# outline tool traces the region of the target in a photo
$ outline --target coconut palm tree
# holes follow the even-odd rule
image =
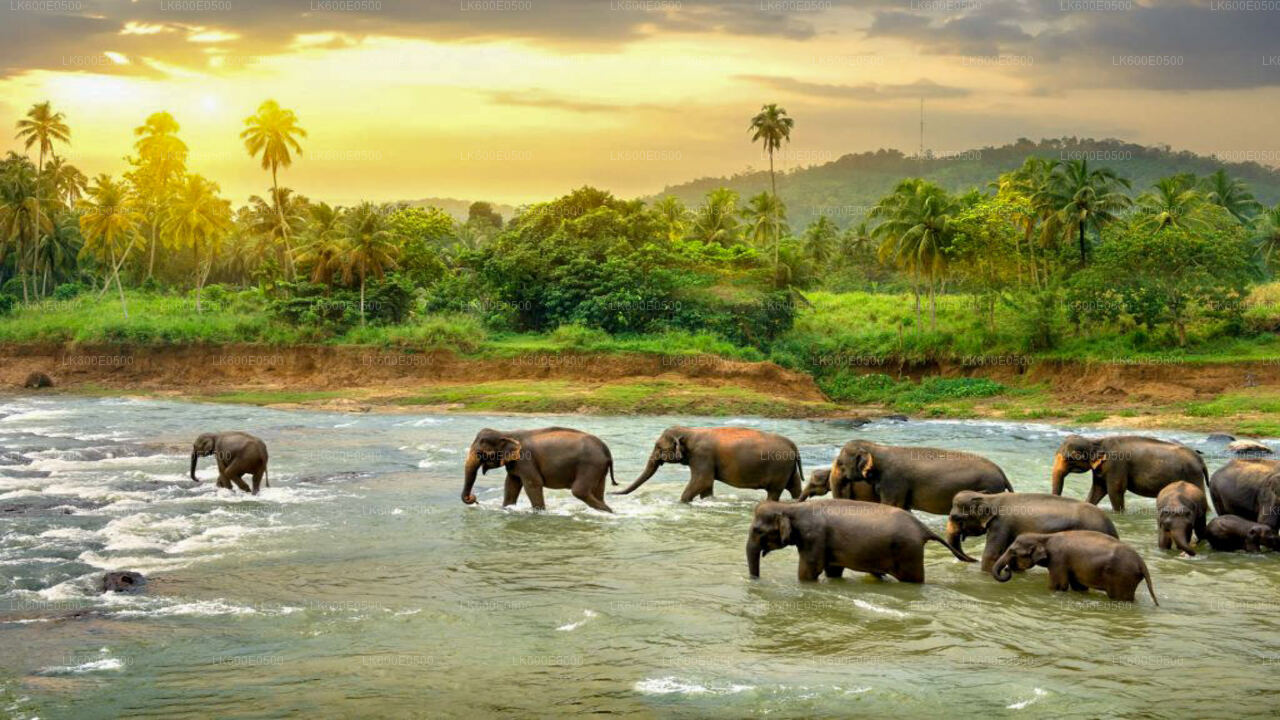
[[[287,268],[293,267],[292,258],[287,256],[294,253],[289,238],[303,233],[309,221],[309,200],[303,196],[294,194],[290,188],[280,187],[273,190],[273,200],[269,202],[256,195],[249,197],[248,228],[259,237],[259,250],[264,254],[274,253],[281,266]]]
[[[42,210],[40,199],[40,185],[35,167],[28,158],[10,152],[3,163],[3,171],[0,175],[0,239],[4,242],[3,257],[14,254],[16,274],[21,278],[23,289],[23,302],[29,302],[31,295],[28,278],[31,267],[32,251],[39,236],[53,228],[50,216]]]
[[[1065,236],[1077,236],[1082,264],[1087,262],[1086,231],[1092,229],[1097,235],[1103,226],[1116,220],[1119,212],[1133,204],[1129,196],[1118,190],[1130,188],[1129,181],[1108,168],[1090,169],[1086,158],[1055,165],[1050,173],[1047,191],[1057,209],[1058,222]]]
[[[708,193],[703,204],[697,209],[692,228],[692,236],[704,242],[729,247],[739,240],[739,230],[737,204],[739,197],[736,191],[721,187]]]
[[[77,168],[60,157],[54,157],[46,164],[43,174],[47,188],[54,200],[69,209],[81,198],[88,182],[87,177]]]
[[[1223,208],[1242,224],[1248,224],[1263,208],[1242,180],[1231,178],[1222,167],[1201,180],[1201,189],[1207,202]]]
[[[172,199],[185,174],[189,147],[177,136],[180,126],[169,112],[157,112],[148,116],[142,125],[134,129],[137,157],[129,160],[135,168],[126,174],[136,205],[142,214],[148,240],[147,278],[153,278],[157,251],[161,245],[172,245],[173,237],[161,235],[160,230],[165,224]]]
[[[779,258],[781,239],[790,232],[786,222],[786,207],[776,195],[764,192],[752,197],[741,213],[747,222],[747,234],[759,250],[772,253],[776,285],[780,286],[781,278],[779,274]]]
[[[821,215],[804,231],[805,254],[819,267],[825,267],[835,254],[838,231],[833,222],[825,215]]]
[[[34,246],[32,262],[33,268],[40,279],[40,295],[46,296],[57,283],[72,278],[76,268],[76,259],[83,244],[79,228],[79,218],[72,212],[63,211],[55,215],[50,231],[40,235]]]
[[[1205,215],[1209,204],[1197,188],[1193,177],[1188,175],[1176,175],[1159,179],[1153,186],[1152,190],[1143,194],[1138,198],[1137,209],[1139,217],[1137,226],[1155,232],[1170,228],[1174,228],[1189,231],[1202,231],[1210,227]]]
[[[178,243],[192,248],[195,262],[196,311],[201,312],[201,295],[203,286],[212,266],[212,259],[217,254],[225,235],[233,229],[232,216],[229,202],[218,196],[220,186],[196,174],[189,174],[176,192],[165,229],[172,234]]]
[[[1280,203],[1273,207],[1263,211],[1256,224],[1255,244],[1259,255],[1268,269],[1273,268],[1273,262],[1277,256],[1280,256]]]
[[[342,275],[347,261],[347,248],[344,236],[344,213],[341,207],[331,207],[328,203],[320,202],[309,207],[309,220],[303,234],[304,243],[298,250],[297,266],[310,269],[309,279],[313,282],[332,286],[334,277]]]
[[[660,224],[664,228],[668,241],[673,243],[683,238],[690,227],[691,215],[684,203],[677,197],[669,195],[663,197],[654,203],[653,208],[660,220]]]
[[[15,139],[24,140],[24,147],[29,151],[33,145],[39,145],[39,161],[36,168],[43,169],[46,154],[54,156],[54,142],[70,144],[70,132],[63,113],[54,111],[49,101],[32,105],[25,118],[17,122],[18,132]]]
[[[954,234],[952,217],[960,208],[959,203],[938,185],[921,179],[908,179],[900,182],[891,194],[882,199],[870,212],[868,217],[881,222],[872,230],[872,236],[880,240],[879,255],[881,261],[891,261],[912,274],[918,328],[921,323],[920,287],[927,279],[929,291],[932,329],[936,332],[936,285],[946,269],[947,257]]]
[[[246,129],[240,134],[251,157],[262,156],[261,167],[272,172],[272,193],[285,243],[287,265],[291,278],[293,270],[288,234],[289,226],[279,202],[278,170],[282,167],[287,168],[292,164],[292,153],[303,154],[298,138],[307,138],[307,133],[298,123],[294,111],[281,108],[275,100],[267,100],[260,105],[256,114],[245,119]]]
[[[784,141],[789,142],[791,132],[794,126],[794,120],[787,116],[785,109],[781,108],[776,104],[768,104],[763,106],[760,112],[752,118],[748,130],[753,133],[752,142],[761,141],[769,155],[771,188],[772,193],[776,198],[776,184],[774,166],[774,151],[780,148]]]
[[[353,275],[360,280],[360,306],[361,324],[365,324],[365,290],[368,276],[381,278],[386,271],[395,267],[399,249],[390,227],[388,214],[385,207],[376,206],[367,201],[348,211],[344,228],[347,256],[344,281],[350,282]]]
[[[81,212],[79,221],[81,234],[84,239],[83,252],[104,261],[109,273],[105,279],[99,298],[108,291],[113,279],[118,290],[124,316],[128,318],[127,305],[118,273],[136,242],[138,216],[131,204],[124,184],[116,181],[106,174],[99,174],[86,192],[86,198],[77,203]]]

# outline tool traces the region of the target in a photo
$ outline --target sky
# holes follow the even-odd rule
[[[134,141],[133,128],[158,109],[172,112],[191,151],[189,167],[211,178],[238,204],[270,182],[239,140],[244,118],[268,97],[295,111],[308,134],[303,152],[281,181],[309,197],[337,202],[448,197],[521,203],[547,199],[588,183],[626,197],[643,196],[682,181],[768,167],[768,158],[749,140],[748,121],[763,103],[779,103],[796,121],[792,139],[776,159],[780,170],[828,162],[848,153],[891,147],[914,153],[919,144],[920,101],[926,99],[926,146],[935,153],[952,153],[1027,137],[1110,137],[1280,165],[1280,0],[698,0],[5,0],[0,7],[0,119],[12,126],[33,103],[50,100],[72,127],[72,146],[59,151],[88,174],[121,172]],[[1,134],[0,150],[22,149],[9,133]]]

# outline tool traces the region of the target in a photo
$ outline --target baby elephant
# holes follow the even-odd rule
[[[760,556],[789,545],[795,545],[799,553],[798,579],[803,582],[817,580],[824,571],[829,578],[840,578],[845,568],[882,577],[889,574],[903,582],[920,583],[924,581],[923,546],[929,539],[942,544],[960,560],[970,563],[974,560],[933,532],[910,512],[887,505],[851,500],[834,499],[798,503],[763,501],[756,507],[746,549],[750,576],[759,577]]]
[[[193,481],[200,482],[195,475],[199,456],[215,455],[219,473],[216,484],[220,488],[231,489],[233,483],[242,490],[257,495],[262,484],[270,487],[267,471],[268,455],[265,443],[261,439],[243,432],[203,433],[194,442],[191,457],[190,476]],[[252,474],[252,491],[241,478],[246,474]]]
[[[1189,556],[1196,556],[1192,540],[1193,531],[1197,542],[1206,538],[1206,518],[1208,502],[1202,489],[1188,482],[1179,481],[1165,486],[1158,494],[1156,503],[1157,507],[1158,545],[1163,550],[1169,550],[1173,544]]]
[[[817,469],[812,471],[808,482],[797,500],[803,501],[813,497],[819,497],[828,494],[831,490],[829,479],[831,471],[829,467]],[[841,499],[849,499],[870,502],[880,502],[880,498],[870,483],[862,479],[842,486],[845,492],[852,492],[852,497],[844,497],[843,492],[834,496]]]
[[[1219,551],[1232,551],[1243,550],[1253,553],[1261,552],[1264,547],[1280,551],[1280,538],[1269,526],[1234,515],[1222,515],[1208,523],[1206,538],[1213,549]]]
[[[1144,562],[1135,550],[1112,536],[1100,532],[1085,530],[1071,530],[1054,533],[1026,533],[1019,536],[997,561],[991,573],[999,582],[1007,582],[1015,571],[1023,571],[1037,565],[1049,568],[1049,588],[1054,591],[1101,589],[1113,600],[1135,601],[1135,589],[1144,579],[1154,603],[1159,605],[1153,590],[1150,574]]]

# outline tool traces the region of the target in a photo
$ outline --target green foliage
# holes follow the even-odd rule
[[[843,370],[821,380],[820,386],[833,400],[861,404],[879,403],[902,409],[917,409],[930,403],[964,399],[986,398],[1002,394],[1009,389],[1002,384],[985,378],[956,378],[929,377],[916,384],[909,379],[895,379],[884,373],[860,374]]]
[[[19,298],[11,294],[5,293],[0,293],[0,315],[9,315],[19,303]]]

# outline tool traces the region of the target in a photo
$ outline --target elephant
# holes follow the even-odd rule
[[[660,436],[641,475],[633,483],[616,494],[627,495],[651,478],[663,463],[675,463],[690,466],[690,479],[681,496],[681,502],[689,503],[696,497],[712,497],[714,481],[718,480],[734,487],[766,490],[768,500],[778,500],[786,489],[794,499],[802,494],[803,478],[800,456],[795,444],[785,436],[746,428],[695,428],[674,426],[665,430]]]
[[[38,389],[54,387],[54,382],[50,376],[44,372],[34,371],[29,374],[24,382],[23,387],[31,389]]]
[[[944,545],[959,560],[974,563],[974,559],[932,531],[910,512],[882,504],[840,499],[788,503],[766,500],[756,505],[746,547],[749,574],[758,579],[760,558],[769,552],[790,545],[796,545],[799,555],[798,577],[801,582],[816,581],[823,572],[830,578],[840,578],[845,569],[868,573],[879,579],[890,574],[901,582],[920,583],[924,581],[923,546],[930,539]]]
[[[462,502],[474,505],[477,501],[472,493],[478,469],[485,473],[502,465],[507,470],[503,506],[513,506],[523,488],[534,509],[545,510],[543,489],[570,489],[574,497],[596,510],[614,512],[603,500],[606,474],[613,479],[613,460],[608,446],[596,436],[578,430],[562,427],[548,427],[539,429],[504,432],[487,428],[479,431],[469,449],[465,462]]]
[[[1062,494],[1066,474],[1091,471],[1093,483],[1086,501],[1096,505],[1104,495],[1109,497],[1112,509],[1118,512],[1124,512],[1126,490],[1145,497],[1156,497],[1166,485],[1183,480],[1203,489],[1208,477],[1206,465],[1198,452],[1184,445],[1143,436],[1115,436],[1093,439],[1071,434],[1062,443],[1056,452],[1051,474],[1051,485],[1054,496]]]
[[[1218,515],[1235,515],[1261,523],[1280,532],[1280,461],[1260,459],[1234,459],[1215,472],[1209,482],[1209,492]]]
[[[1166,486],[1158,494],[1156,502],[1157,510],[1158,546],[1163,550],[1167,550],[1175,544],[1180,550],[1190,556],[1196,555],[1192,540],[1193,530],[1196,542],[1206,538],[1206,517],[1208,509],[1208,501],[1202,489],[1185,481],[1179,481]]]
[[[878,503],[881,499],[870,483],[864,480],[856,480],[855,482],[842,484],[841,495],[833,495],[839,499],[847,499]],[[831,492],[829,481],[830,468],[822,468],[811,471],[810,478],[798,499],[800,501],[804,501],[812,497],[819,497]],[[842,496],[851,491],[851,496],[847,497]]]
[[[216,487],[230,489],[233,483],[243,491],[257,495],[261,486],[270,487],[267,471],[268,455],[266,445],[261,439],[243,432],[203,433],[196,439],[191,456],[190,478],[199,483],[195,473],[199,456],[215,455],[219,471]],[[244,474],[252,474],[252,491],[241,479]]]
[[[997,561],[990,571],[997,581],[1006,582],[1011,579],[1013,571],[1024,571],[1037,565],[1049,568],[1049,589],[1055,591],[1099,589],[1105,591],[1111,600],[1135,602],[1135,588],[1145,580],[1154,604],[1159,606],[1147,566],[1135,550],[1111,535],[1089,530],[1069,530],[1055,533],[1026,533],[1019,535]]]
[[[959,549],[966,537],[987,535],[981,567],[984,572],[990,572],[995,561],[1019,535],[1030,532],[1051,533],[1069,530],[1093,530],[1119,538],[1114,524],[1100,508],[1080,501],[1049,494],[1035,493],[1007,493],[987,494],[965,490],[956,495],[948,517],[947,540]]]
[[[844,445],[830,468],[830,481],[834,497],[852,498],[854,492],[845,486],[860,479],[867,481],[883,503],[907,510],[916,509],[935,514],[947,514],[957,493],[966,490],[993,493],[1014,490],[1005,474],[995,463],[974,454],[932,448],[887,446],[863,440],[853,440]]]
[[[1261,552],[1264,547],[1280,551],[1280,536],[1269,526],[1234,515],[1220,515],[1208,524],[1206,538],[1214,551],[1230,551],[1243,550],[1253,553]]]

